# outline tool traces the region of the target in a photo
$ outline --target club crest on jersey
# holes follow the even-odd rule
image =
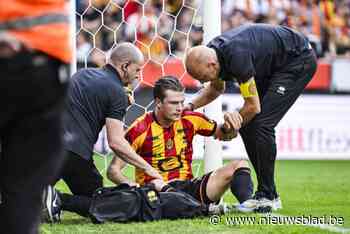
[[[166,143],[166,149],[170,150],[171,149],[173,148],[174,144],[173,140],[172,139],[168,139]]]
[[[175,170],[183,167],[183,165],[180,158],[180,155],[176,156],[175,156],[163,159],[158,161],[158,166],[159,170],[163,172],[167,172]]]

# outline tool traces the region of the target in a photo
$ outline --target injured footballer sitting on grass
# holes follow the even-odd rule
[[[200,203],[213,209],[225,192],[229,189],[239,202],[234,208],[239,211],[246,212],[253,212],[257,208],[249,204],[253,191],[253,185],[248,162],[244,160],[234,160],[216,170],[197,178],[193,177],[192,168],[193,138],[196,134],[204,136],[212,136],[221,140],[230,140],[238,135],[229,125],[229,121],[242,121],[231,118],[230,114],[225,114],[225,123],[219,126],[215,121],[209,119],[201,113],[184,110],[184,88],[178,79],[172,76],[164,76],[155,83],[153,92],[155,104],[155,110],[145,114],[136,120],[127,131],[125,137],[136,152],[141,156],[153,167],[159,171],[167,185],[159,185],[149,176],[139,169],[135,171],[135,182],[123,175],[122,170],[126,164],[123,160],[115,157],[108,168],[107,177],[117,184],[128,184],[132,186],[142,186],[153,182],[159,192],[174,191],[182,192],[190,195]],[[53,197],[61,200],[59,208],[46,209],[56,213],[65,210],[76,212],[84,216],[89,216],[88,205],[81,209],[81,197],[55,192]],[[224,213],[231,209],[226,204],[221,204],[219,209]]]

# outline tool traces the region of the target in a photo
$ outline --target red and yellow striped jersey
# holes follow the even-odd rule
[[[196,112],[185,111],[180,119],[174,122],[172,126],[168,128],[164,128],[157,123],[154,112],[147,113],[136,120],[128,130],[125,137],[136,152],[146,160],[153,167],[157,169],[162,176],[165,182],[174,179],[189,179],[193,178],[192,169],[191,165],[192,161],[193,148],[192,143],[194,135],[197,134],[204,136],[209,136],[213,135],[216,129],[216,122],[207,118],[207,117],[200,113]],[[145,174],[142,170],[136,169],[136,182],[142,185],[150,181],[152,178]]]

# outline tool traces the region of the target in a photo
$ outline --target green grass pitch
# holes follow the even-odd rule
[[[334,216],[344,221],[344,225],[338,225],[336,230],[325,230],[320,228],[294,224],[292,225],[282,224],[278,225],[266,224],[238,224],[230,225],[226,223],[233,217],[239,217],[243,220],[250,216],[250,219],[260,220],[262,216],[257,214],[230,214],[221,216],[217,225],[210,224],[208,217],[203,218],[171,221],[167,220],[144,223],[130,223],[126,224],[112,223],[108,223],[100,225],[94,225],[87,219],[72,213],[65,212],[62,218],[62,222],[58,224],[42,224],[40,230],[40,234],[80,234],[95,233],[108,234],[121,233],[125,234],[130,233],[150,233],[154,234],[161,233],[173,234],[212,233],[221,233],[234,234],[267,233],[271,234],[284,233],[288,234],[311,233],[350,233],[350,161],[277,161],[276,170],[276,180],[278,189],[283,202],[283,209],[278,211],[279,215],[295,217],[301,216],[324,217]],[[103,175],[106,162],[101,157],[96,157],[96,162]],[[198,171],[200,175],[204,169],[201,161],[195,161],[194,172]],[[227,192],[224,197],[224,201],[228,203],[235,203],[236,201],[230,192]],[[69,191],[63,182],[59,182],[56,187],[62,191]],[[130,166],[126,171],[131,177],[133,174],[133,170]],[[105,179],[105,185],[112,185]]]

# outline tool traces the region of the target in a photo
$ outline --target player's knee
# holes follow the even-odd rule
[[[244,160],[237,160],[233,161],[227,164],[224,168],[222,175],[225,180],[225,181],[230,182],[230,181],[232,178],[233,173],[234,173],[236,169],[237,171],[237,167],[238,169],[242,163],[243,162],[240,162]]]
[[[232,178],[233,171],[232,170],[232,165],[225,165],[224,167],[220,168],[219,169],[215,171],[215,173],[218,177],[219,178],[225,182],[225,183],[229,183]]]
[[[247,161],[245,160],[235,160],[233,161],[228,164],[230,168],[231,174],[239,168],[245,167],[249,167],[249,165]]]
[[[245,160],[235,160],[227,164],[223,167],[219,169],[215,172],[220,178],[228,183],[232,180],[232,175],[233,177],[234,172],[240,168],[249,168],[249,165],[247,161]]]

